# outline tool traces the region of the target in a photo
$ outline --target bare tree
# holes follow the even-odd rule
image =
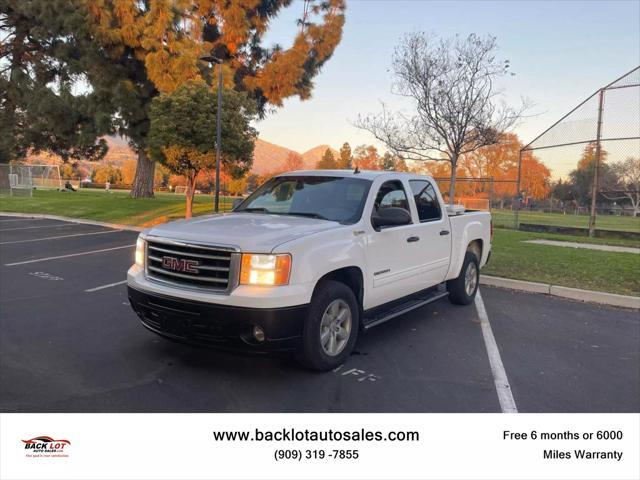
[[[618,183],[612,190],[601,192],[602,196],[611,201],[625,200],[629,200],[633,211],[633,215],[636,216],[640,213],[640,158],[635,158],[629,157],[624,160],[611,165],[611,170],[617,176]]]
[[[383,104],[381,114],[360,115],[355,123],[357,127],[370,132],[396,154],[410,160],[425,160],[446,161],[451,164],[451,175],[449,200],[452,205],[454,200],[456,167],[460,156],[498,141],[501,133],[511,129],[522,115],[527,107],[524,99],[520,108],[510,108],[500,98],[503,92],[496,86],[496,81],[509,73],[509,61],[496,59],[497,45],[496,38],[492,36],[482,37],[472,34],[465,38],[440,39],[424,33],[407,34],[394,52],[392,65],[395,76],[392,93],[411,99],[415,106],[415,114],[409,115],[399,112],[392,112]]]

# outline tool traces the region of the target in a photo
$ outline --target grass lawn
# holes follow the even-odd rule
[[[500,229],[495,229],[492,256],[489,264],[483,269],[483,273],[490,275],[557,285],[629,295],[640,296],[640,255],[628,253],[607,252],[523,243],[524,240],[541,239],[549,239],[567,241],[582,241],[592,243],[603,243],[594,241],[604,239],[591,239],[564,235],[542,234]]]
[[[594,238],[552,234],[522,232],[511,230],[495,229],[493,251],[490,264],[482,271],[491,275],[631,295],[640,295],[640,254],[606,252],[522,243],[525,239],[546,239],[639,247],[640,242],[630,240]],[[157,193],[155,199],[130,199],[128,192],[116,192],[108,193],[102,190],[83,190],[67,193],[54,191],[36,190],[33,197],[0,197],[0,211],[49,214],[140,226],[148,226],[184,217],[184,196],[167,193]],[[212,212],[212,197],[208,195],[197,195],[194,204],[194,215]],[[232,198],[224,196],[221,200],[221,209],[225,211],[231,208]],[[626,218],[622,220],[640,220]]]
[[[577,215],[571,214],[563,215],[559,213],[546,213],[538,212],[520,211],[520,222],[536,224],[573,227],[588,228],[589,215]],[[624,231],[640,232],[640,217],[605,215],[598,215],[596,219],[596,229]],[[514,224],[515,212],[510,210],[492,210],[492,214],[495,226],[502,227],[512,228]]]
[[[0,197],[0,211],[11,212],[48,214],[139,226],[148,226],[184,217],[185,207],[185,199],[184,195],[169,193],[156,193],[156,197],[151,199],[131,199],[129,193],[124,191],[111,191],[82,189],[76,192],[62,192],[47,190],[35,190],[33,197],[12,197],[4,196]],[[202,214],[211,212],[213,208],[213,197],[209,195],[196,195],[194,202],[194,215]],[[229,197],[220,197],[220,208],[224,211],[231,209],[233,199]]]

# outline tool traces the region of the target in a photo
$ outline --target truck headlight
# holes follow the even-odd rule
[[[144,266],[145,248],[146,241],[140,236],[139,236],[136,243],[135,260],[135,264],[139,266]]]
[[[291,256],[288,254],[243,254],[241,264],[240,285],[262,285],[271,286],[284,285],[288,284],[289,280],[291,265]]]

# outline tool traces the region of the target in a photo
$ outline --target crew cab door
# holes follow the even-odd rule
[[[372,229],[368,235],[366,252],[368,279],[368,284],[372,286],[370,295],[366,295],[365,308],[370,308],[399,298],[420,290],[418,277],[421,268],[417,259],[420,253],[420,242],[416,240],[420,226],[412,221],[409,225],[382,227],[378,230]],[[404,208],[410,213],[409,196],[403,183],[399,180],[390,180],[383,183],[375,194],[372,214],[380,209],[391,207]]]
[[[419,238],[420,251],[414,259],[415,263],[420,267],[420,278],[425,288],[436,285],[444,281],[449,267],[451,251],[451,240],[452,236],[450,223],[447,213],[443,210],[441,201],[434,186],[430,181],[423,179],[408,180],[420,223],[416,226],[416,231]]]

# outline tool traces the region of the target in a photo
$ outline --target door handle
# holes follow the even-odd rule
[[[447,230],[443,230],[438,233],[442,236],[448,235],[451,232]]]
[[[420,240],[421,239],[417,236],[412,236],[407,238],[407,242],[411,243],[412,242],[416,242]]]

